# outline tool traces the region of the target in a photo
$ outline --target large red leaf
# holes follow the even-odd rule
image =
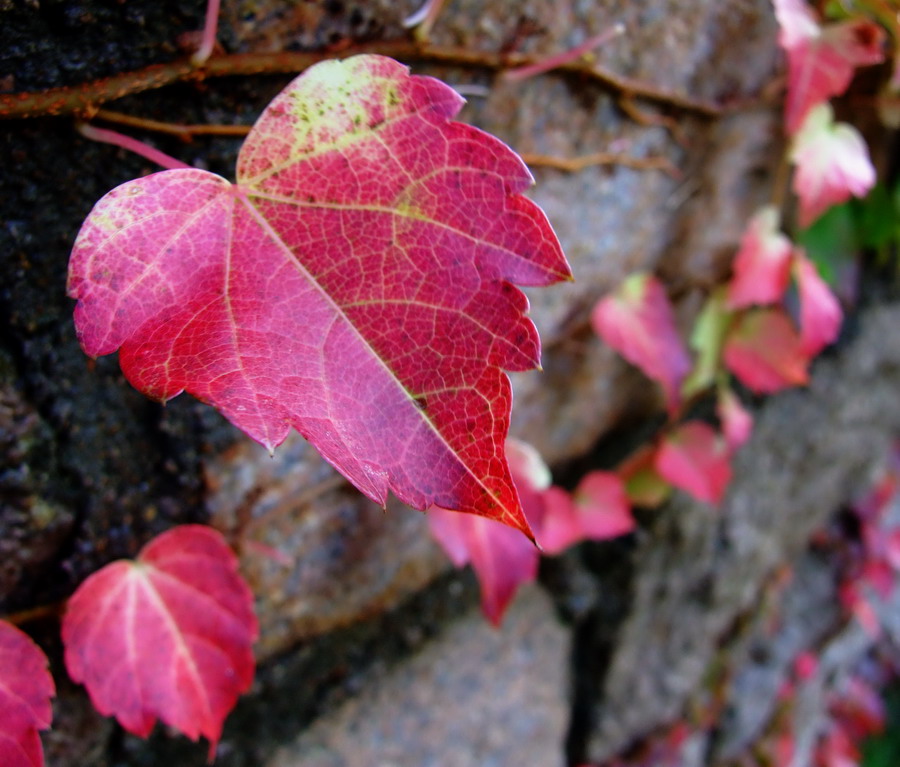
[[[797,131],[810,109],[832,97],[843,93],[851,81],[856,67],[880,63],[884,57],[883,51],[884,33],[878,25],[863,19],[852,20],[821,26],[806,0],[773,0],[780,29],[779,42],[786,52],[788,60],[788,90],[785,114],[787,131],[791,136]]]
[[[114,715],[126,730],[146,738],[158,718],[195,740],[201,735],[209,739],[212,754],[221,734],[223,722],[241,693],[250,687],[255,667],[251,646],[258,632],[251,593],[237,570],[237,559],[220,534],[205,526],[186,525],[167,531],[150,542],[135,561],[122,560],[109,564],[84,581],[69,601],[62,628],[66,664],[71,678],[85,685],[96,708],[105,715]]]
[[[599,301],[593,310],[592,321],[594,329],[606,343],[662,386],[669,411],[675,411],[681,400],[680,387],[691,367],[690,357],[676,327],[674,313],[662,283],[655,277],[646,273],[636,273],[629,276],[617,291]]]
[[[44,764],[42,747],[38,731],[50,726],[52,712],[50,700],[55,693],[54,683],[47,669],[47,658],[34,642],[25,634],[7,622],[0,621],[0,764],[4,767],[40,767]]]
[[[544,214],[520,193],[533,182],[523,162],[500,141],[470,126],[451,121],[463,102],[453,90],[434,79],[410,75],[405,67],[388,58],[368,55],[318,64],[292,82],[266,109],[241,148],[235,184],[196,168],[166,171],[121,185],[99,201],[78,235],[70,265],[69,292],[77,299],[76,328],[83,347],[92,356],[119,350],[123,372],[137,388],[162,401],[186,390],[216,406],[226,417],[269,449],[283,442],[292,425],[367,496],[383,504],[389,488],[409,505],[423,509],[433,504],[481,514],[527,530],[503,453],[512,393],[504,370],[525,370],[538,365],[540,348],[525,296],[511,284],[544,285],[570,277],[570,270]]]

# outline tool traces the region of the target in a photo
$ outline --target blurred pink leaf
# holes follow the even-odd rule
[[[818,354],[823,348],[836,340],[840,332],[843,316],[839,302],[827,283],[821,278],[815,265],[802,251],[798,251],[794,260],[793,271],[798,288],[800,303],[800,328],[802,352],[811,358]]]
[[[854,127],[845,123],[835,123],[833,111],[829,103],[823,103],[811,109],[794,139],[790,160],[797,166],[792,187],[800,202],[799,221],[801,227],[807,227],[832,206],[845,202],[852,196],[864,197],[875,184],[876,176],[864,139]]]
[[[457,568],[471,563],[480,584],[483,614],[496,626],[500,624],[504,613],[519,586],[536,578],[539,559],[538,548],[520,531],[486,517],[433,507],[427,511],[429,527],[432,536],[442,547]]]
[[[753,426],[753,419],[750,413],[743,406],[736,394],[730,389],[723,387],[718,390],[717,409],[717,414],[721,424],[723,434],[729,447],[734,450],[745,444],[751,435]]]
[[[48,661],[43,652],[29,636],[8,622],[0,620],[0,766],[5,767],[42,767],[44,763],[43,751],[39,731],[49,727],[52,719],[51,698],[56,694],[53,680],[47,669]]]
[[[669,411],[674,411],[680,403],[680,387],[692,365],[686,348],[677,330],[671,304],[659,279],[647,273],[637,273],[628,277],[616,292],[599,301],[592,314],[593,327],[600,337],[627,360],[638,367],[649,377],[661,384]]]
[[[727,306],[731,309],[738,309],[757,304],[771,304],[780,302],[789,284],[792,247],[790,240],[779,231],[780,217],[774,206],[765,206],[757,212],[751,220],[743,236],[734,264],[734,274],[728,287]]]
[[[699,500],[716,505],[720,502],[731,479],[730,451],[724,438],[709,425],[698,421],[687,421],[665,437],[656,456],[656,467],[662,477]]]
[[[773,393],[788,387],[805,384],[808,380],[808,358],[803,352],[801,339],[790,320],[781,309],[757,309],[748,311],[735,322],[727,339],[723,354],[726,365],[744,385],[758,393]]]
[[[623,535],[634,530],[635,523],[622,480],[612,472],[592,471],[585,476],[571,496],[559,488],[551,487],[544,493],[545,511],[542,526],[536,530],[537,540],[547,554],[555,555],[572,545],[583,540],[605,540]]]
[[[786,132],[793,136],[812,107],[846,91],[857,66],[879,64],[884,58],[882,47],[886,35],[878,25],[863,19],[849,20],[822,26],[806,0],[773,0],[777,19],[780,27],[779,43],[786,52],[788,60],[788,91],[785,110]]]

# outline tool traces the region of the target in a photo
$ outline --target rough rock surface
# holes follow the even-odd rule
[[[276,747],[354,694],[379,664],[393,667],[475,604],[471,580],[443,574],[447,564],[424,535],[422,516],[394,506],[385,514],[351,492],[313,452],[295,439],[273,461],[204,406],[182,397],[162,408],[129,389],[112,358],[88,362],[75,342],[64,274],[71,242],[93,202],[118,183],[153,170],[142,158],[80,138],[68,118],[0,123],[3,169],[0,182],[0,512],[0,614],[59,600],[106,560],[135,553],[145,540],[174,523],[208,519],[232,536],[260,598],[263,667],[257,686],[229,723],[218,760],[229,767],[264,764]],[[524,153],[569,157],[601,151],[668,158],[682,176],[616,166],[592,167],[574,174],[535,165],[535,198],[548,212],[573,266],[577,282],[532,293],[533,315],[544,339],[543,373],[516,374],[513,430],[557,465],[586,455],[616,456],[637,439],[658,402],[656,393],[593,336],[587,321],[593,302],[632,270],[653,269],[664,278],[686,327],[710,286],[722,281],[744,224],[769,193],[781,146],[777,107],[759,98],[780,69],[770,0],[525,0],[519,3],[452,0],[433,33],[433,42],[478,50],[552,54],[622,21],[627,32],[596,52],[596,62],[614,72],[729,108],[715,118],[554,73],[512,84],[485,67],[416,66],[473,93],[462,117],[497,134]],[[719,514],[681,500],[642,521],[640,533],[626,542],[582,547],[544,566],[543,579],[572,630],[571,719],[564,749],[571,760],[600,759],[679,716],[724,645],[739,658],[751,641],[729,645],[733,629],[754,606],[779,565],[799,556],[810,533],[861,483],[898,425],[898,307],[878,305],[867,311],[836,353],[819,364],[810,390],[786,394],[762,406],[754,440],[736,465],[738,478]],[[202,25],[200,0],[43,0],[39,2],[0,1],[0,89],[22,90],[74,84],[181,56],[180,37]],[[225,0],[220,40],[228,50],[292,50],[402,37],[401,20],[418,2],[310,0]],[[249,123],[288,80],[286,76],[233,78],[184,83],[115,102],[120,111],[183,123]],[[148,747],[96,721],[77,691],[66,690],[50,756],[53,765],[204,764],[206,750],[155,738]],[[193,141],[140,134],[175,156],[227,176],[231,173],[239,141],[223,136]],[[767,713],[740,709],[721,755],[736,753]]]
[[[502,767],[513,764],[552,767],[563,763],[560,745],[567,725],[566,674],[567,634],[554,618],[551,605],[546,595],[533,588],[525,589],[505,619],[502,632],[489,626],[477,610],[472,610],[404,664],[386,673],[373,674],[355,698],[312,726],[293,743],[278,750],[265,767],[371,767],[375,764],[396,767]],[[488,684],[485,676],[485,669],[490,669]]]

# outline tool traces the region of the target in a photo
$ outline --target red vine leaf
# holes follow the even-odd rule
[[[389,488],[405,503],[421,510],[433,504],[481,514],[527,530],[502,449],[508,428],[512,389],[504,370],[526,370],[538,365],[541,345],[519,285],[545,285],[571,277],[569,268],[543,212],[520,193],[533,182],[522,160],[499,140],[452,119],[463,101],[451,88],[431,78],[410,75],[405,67],[386,57],[365,55],[310,67],[269,105],[240,149],[236,185],[201,169],[171,170],[126,183],[99,201],[80,232],[70,263],[69,292],[77,299],[76,328],[84,350],[93,356],[120,350],[121,369],[136,388],[164,402],[185,389],[218,408],[228,419],[269,449],[279,445],[293,426],[366,495],[383,505]]]
[[[740,309],[756,304],[773,304],[781,301],[790,281],[791,258],[793,247],[791,241],[779,231],[780,219],[778,212],[773,206],[765,206],[754,215],[747,228],[734,262],[734,275],[728,286],[727,304],[729,309]]]
[[[258,631],[251,592],[237,572],[237,559],[220,534],[206,526],[184,525],[165,532],[146,545],[136,560],[122,560],[109,564],[86,579],[69,600],[62,628],[66,665],[72,679],[85,685],[96,709],[105,715],[114,715],[125,729],[143,737],[148,736],[158,718],[195,740],[201,735],[209,739],[211,755],[221,735],[223,722],[241,693],[248,689],[253,679],[254,661],[251,647]]]
[[[583,478],[571,497],[560,488],[552,487],[545,492],[545,512],[542,526],[536,530],[537,539],[547,554],[558,554],[570,546],[583,540],[605,540],[621,536],[634,530],[635,523],[623,481],[613,473],[601,471],[592,471]]]
[[[52,719],[51,699],[55,693],[54,683],[47,669],[48,661],[41,649],[24,633],[5,621],[0,621],[0,764],[4,767],[41,767],[44,763],[42,746],[38,731],[49,727]]]
[[[788,92],[785,113],[787,131],[790,136],[796,132],[811,109],[818,104],[844,92],[852,79],[856,66],[879,64],[884,58],[882,47],[885,35],[878,25],[863,19],[851,20],[821,26],[806,0],[773,0],[780,29],[779,42],[786,52],[788,60]]]
[[[536,579],[540,553],[535,545],[519,531],[488,518],[434,507],[428,511],[429,529],[433,538],[439,543],[457,568],[471,563],[480,584],[483,612],[492,624],[499,625],[505,611],[520,585]]]
[[[599,301],[592,314],[593,327],[600,337],[627,360],[638,367],[649,377],[660,383],[664,391],[668,409],[671,413],[678,407],[681,398],[680,387],[691,366],[690,357],[676,327],[672,308],[663,286],[657,278],[646,273],[635,273],[627,278],[616,292]]]
[[[740,447],[748,441],[752,433],[753,423],[753,417],[740,401],[736,394],[730,389],[726,387],[720,387],[718,391],[716,410],[725,439],[730,448],[734,450]]]
[[[815,264],[802,252],[798,251],[793,265],[795,279],[797,283],[800,305],[800,327],[802,352],[811,358],[818,354],[823,348],[836,340],[840,332],[843,318],[843,314],[838,300],[828,285],[819,274]]]
[[[797,165],[792,186],[799,199],[799,225],[806,228],[829,208],[847,201],[851,196],[864,197],[875,184],[876,176],[864,139],[854,126],[844,123],[835,123],[831,104],[823,103],[812,109],[795,137],[790,159]]]
[[[731,453],[725,439],[707,424],[697,421],[689,421],[680,426],[665,437],[656,455],[655,467],[663,478],[702,501],[717,505],[724,495],[732,475],[730,463]]]
[[[429,529],[433,538],[439,543],[456,566],[460,568],[471,562],[480,584],[483,612],[494,625],[499,625],[506,608],[520,585],[535,579],[539,560],[539,552],[533,543],[516,531],[496,522],[475,516],[462,514],[433,507],[428,513]],[[533,530],[539,531],[543,523],[545,508],[544,496],[551,483],[550,470],[536,449],[530,444],[511,438],[506,441],[505,452],[527,521]]]
[[[781,309],[757,309],[746,311],[733,325],[725,344],[723,356],[726,365],[745,386],[758,393],[773,393],[785,388],[807,383],[809,358],[803,351],[803,342],[789,319]]]

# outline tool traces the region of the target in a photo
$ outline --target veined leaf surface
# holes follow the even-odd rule
[[[241,147],[235,184],[198,168],[165,171],[121,185],[98,202],[79,234],[70,263],[69,292],[77,299],[76,328],[85,352],[95,356],[119,350],[123,372],[138,389],[163,402],[185,390],[214,405],[232,422],[270,450],[282,442],[293,426],[366,495],[383,504],[390,488],[406,503],[421,510],[431,505],[477,513],[528,531],[503,453],[512,393],[505,370],[525,370],[538,365],[541,345],[518,285],[544,285],[571,277],[569,268],[543,212],[520,193],[533,182],[527,168],[510,148],[480,130],[451,120],[464,102],[451,88],[431,78],[410,75],[405,67],[385,57],[366,55],[318,64],[299,77],[269,105]]]

